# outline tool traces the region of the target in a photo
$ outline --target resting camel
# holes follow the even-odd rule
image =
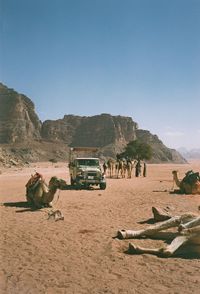
[[[173,172],[172,170],[173,178],[173,179],[178,187],[180,188],[180,193],[187,194],[200,194],[200,182],[198,178],[196,180],[189,182],[185,180],[186,176],[181,182],[178,178],[177,174],[178,172],[174,170]],[[198,177],[198,173],[194,173],[197,175]]]
[[[52,177],[49,182],[49,185],[46,184],[44,180],[42,175],[38,173],[35,174],[35,175],[30,178],[26,185],[26,198],[28,202],[29,203],[37,208],[47,207],[51,206],[51,202],[52,202],[57,189],[61,189],[62,187],[66,186],[66,182],[63,180],[56,177]]]
[[[182,248],[188,245],[192,245],[193,249],[196,249],[196,253],[200,254],[200,215],[192,213],[188,213],[178,216],[171,217],[168,215],[165,216],[170,219],[168,219],[158,224],[152,225],[145,229],[133,231],[134,230],[120,230],[117,235],[120,239],[139,238],[143,237],[173,239],[173,241],[169,245],[158,248],[145,248],[140,246],[136,246],[134,243],[129,243],[129,253],[134,254],[141,254],[146,253],[164,257],[168,257],[174,255],[180,247]],[[176,233],[170,232],[160,232],[173,227],[177,227],[178,228]]]

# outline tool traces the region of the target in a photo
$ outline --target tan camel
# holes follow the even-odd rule
[[[200,254],[200,215],[192,213],[187,213],[185,214],[169,218],[168,214],[165,216],[170,219],[168,219],[158,224],[152,225],[145,229],[136,231],[130,230],[122,230],[118,231],[118,237],[121,239],[138,238],[145,237],[167,239],[173,240],[169,245],[158,248],[145,248],[140,246],[136,246],[134,243],[129,243],[129,253],[134,254],[141,254],[145,253],[150,254],[166,257],[174,255],[180,247],[183,249],[188,246],[195,251],[193,252]],[[163,232],[161,231],[174,227],[178,227],[177,232]],[[159,212],[157,210],[156,214]]]
[[[61,189],[65,187],[67,183],[63,180],[56,177],[52,177],[49,182],[49,185],[46,184],[44,180],[42,175],[38,173],[35,174],[35,175],[30,178],[26,185],[26,198],[28,202],[29,203],[37,208],[39,208],[51,206],[51,202],[52,202],[54,197],[57,190],[57,189]]]
[[[108,169],[109,171],[109,175],[111,179],[114,175],[115,171],[115,167],[116,161],[115,160],[110,158],[107,162]]]
[[[199,173],[194,173],[194,175],[197,175],[196,179],[193,179],[195,180],[189,182],[187,181],[186,180],[187,174],[186,172],[186,176],[181,182],[178,178],[177,174],[178,172],[174,170],[173,172],[172,170],[173,178],[173,179],[178,187],[180,188],[180,193],[187,194],[200,194],[200,188]]]
[[[134,161],[128,160],[126,166],[127,174],[127,178],[132,178],[132,173],[134,165]]]
[[[121,178],[125,178],[126,170],[126,164],[124,160],[120,159],[119,158],[116,162],[116,176],[118,179],[120,174]]]

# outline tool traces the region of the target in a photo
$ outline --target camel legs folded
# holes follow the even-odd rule
[[[162,247],[157,249],[155,248],[146,248],[139,246],[134,245],[133,243],[129,243],[129,253],[134,254],[151,254],[165,257],[172,256],[180,247],[188,242],[188,240],[187,236],[178,236],[173,240],[171,244],[166,246],[167,247]]]

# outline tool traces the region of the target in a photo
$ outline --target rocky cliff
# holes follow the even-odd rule
[[[133,122],[132,118],[128,117],[117,116],[113,116],[109,114],[103,114],[89,117],[85,117],[70,115],[65,115],[63,119],[52,121],[49,120],[44,122],[42,126],[42,137],[50,141],[61,141],[66,143],[72,146],[104,147],[110,144],[118,144],[124,146],[128,142],[132,140],[136,139],[136,135],[137,123]]]
[[[10,89],[0,83],[0,143],[12,143],[33,140],[37,140],[41,138],[40,132],[41,128],[41,123],[34,109],[34,105],[32,101],[27,97],[14,91],[13,89]]]
[[[138,139],[148,143],[152,146],[154,153],[152,162],[177,162],[181,163],[185,162],[178,152],[170,149],[163,145],[156,135],[152,135],[150,132],[138,129],[137,123],[133,121],[131,117],[117,116],[113,116],[106,113],[89,117],[72,115],[65,115],[63,119],[55,120],[48,120],[41,123],[35,111],[33,102],[27,97],[9,88],[0,83],[0,142],[6,155],[5,148],[9,153],[9,158],[13,155],[16,161],[17,155],[21,161],[31,161],[48,160],[52,158],[59,160],[67,160],[67,154],[70,146],[89,147],[99,147],[101,155],[105,157],[115,157],[117,153],[122,152],[127,143],[133,140]]]

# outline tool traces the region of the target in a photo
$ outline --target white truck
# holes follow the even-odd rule
[[[88,186],[99,186],[101,190],[107,189],[106,188],[106,179],[101,167],[99,158],[95,156],[98,151],[98,148],[90,147],[72,147],[74,148],[70,148],[69,157],[69,169],[71,185],[85,186],[83,187],[88,188],[90,187]]]

